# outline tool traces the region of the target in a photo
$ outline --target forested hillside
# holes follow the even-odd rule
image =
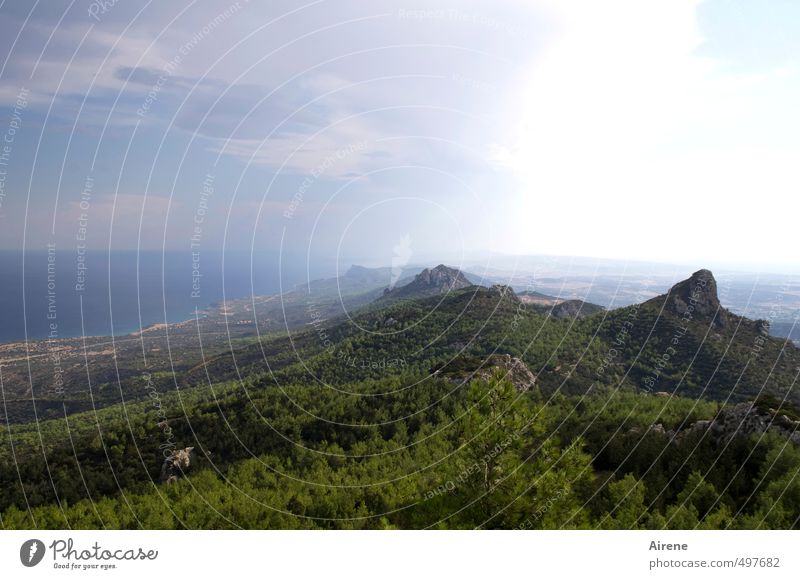
[[[311,308],[305,330],[270,338],[212,358],[181,375],[180,387],[138,401],[37,423],[9,425],[0,437],[0,509],[4,528],[795,528],[800,527],[800,441],[795,377],[800,363],[797,347],[765,335],[764,324],[736,317],[720,307],[711,275],[699,272],[664,296],[620,310],[555,310],[524,304],[510,288],[470,286],[425,296],[401,292],[392,300],[381,299],[342,319],[317,318]],[[185,448],[191,463],[178,467],[163,459]]]

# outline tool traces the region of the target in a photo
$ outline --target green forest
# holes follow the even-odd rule
[[[723,327],[707,317],[686,318],[668,310],[667,299],[573,318],[557,318],[496,288],[469,288],[441,297],[372,304],[350,320],[329,320],[288,336],[272,336],[210,359],[183,382],[159,380],[161,386],[125,403],[85,412],[64,412],[64,418],[8,426],[0,437],[0,524],[7,529],[237,529],[791,529],[800,527],[800,450],[790,427],[800,419],[794,386],[800,358],[794,345],[764,337],[759,324],[728,314]],[[192,446],[192,463],[172,485],[159,482],[165,455]],[[491,362],[501,353],[521,362],[535,375],[535,386],[521,388],[510,371]],[[728,428],[722,422],[744,404],[764,428]]]

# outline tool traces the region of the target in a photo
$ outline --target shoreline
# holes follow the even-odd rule
[[[173,321],[165,322],[161,321],[152,323],[139,328],[128,328],[116,332],[104,334],[100,333],[65,335],[52,339],[45,337],[15,339],[0,341],[0,363],[7,362],[2,357],[2,352],[13,347],[22,347],[26,345],[42,343],[61,344],[67,344],[79,340],[90,340],[94,346],[96,340],[104,339],[109,341],[130,338],[148,337],[145,334],[178,326],[182,326],[196,321],[198,317],[189,317]],[[199,315],[199,319],[208,319],[211,312],[215,308],[214,303],[201,310],[196,310]]]

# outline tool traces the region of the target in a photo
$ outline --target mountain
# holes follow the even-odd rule
[[[730,313],[722,307],[718,297],[717,284],[712,272],[706,269],[702,269],[694,273],[689,278],[674,285],[667,294],[651,299],[647,303],[655,305],[663,305],[665,312],[691,320],[706,321],[718,328],[724,328],[727,324]]]
[[[687,279],[676,284],[666,293],[644,302],[609,312],[597,332],[611,343],[614,350],[614,365],[625,369],[627,378],[643,391],[677,393],[693,397],[729,401],[753,400],[764,393],[800,403],[800,393],[794,386],[800,363],[800,350],[790,342],[769,335],[769,323],[762,320],[751,320],[732,313],[721,305],[717,292],[717,284],[712,273],[706,269],[695,272]]]
[[[525,304],[508,286],[470,286],[455,269],[440,266],[417,275],[411,283],[385,293],[384,297],[351,312],[350,318],[316,318],[308,322],[305,331],[294,332],[291,338],[271,339],[209,359],[184,377],[194,383],[235,379],[243,373],[288,372],[298,380],[307,380],[307,370],[323,374],[327,383],[343,383],[377,376],[365,361],[402,361],[393,372],[417,368],[424,372],[441,359],[455,363],[458,357],[508,354],[524,361],[537,376],[542,392],[586,393],[590,388],[605,386],[648,393],[664,392],[722,401],[746,401],[767,393],[800,404],[800,394],[793,386],[796,372],[800,365],[800,350],[791,343],[768,336],[768,324],[743,318],[724,309],[719,303],[713,274],[704,270],[675,285],[669,292],[646,302],[605,312],[598,306],[575,300],[548,307]],[[357,368],[347,364],[354,358],[364,362]],[[455,284],[466,287],[443,292]],[[300,373],[292,368],[303,361]]]
[[[237,380],[238,376],[282,372],[282,379],[307,381],[311,372],[323,376],[326,383],[342,384],[414,369],[426,372],[441,359],[453,361],[464,355],[484,356],[505,340],[505,348],[512,347],[511,355],[524,350],[524,342],[538,330],[541,348],[555,348],[561,336],[561,325],[541,327],[546,318],[520,303],[510,287],[496,285],[489,288],[470,285],[444,294],[437,293],[427,297],[395,299],[394,291],[372,303],[350,313],[350,317],[309,319],[304,330],[292,332],[290,336],[277,336],[208,359],[181,378],[193,384],[207,383],[210,377],[212,381]],[[423,293],[433,291],[423,284],[430,276],[421,274],[409,285]]]
[[[393,288],[386,288],[383,298],[393,299],[417,299],[439,295],[466,288],[473,285],[460,270],[441,264],[432,269],[426,268],[420,273],[408,284]]]
[[[766,324],[735,316],[720,306],[712,273],[701,271],[650,301],[596,315],[563,318],[521,301],[508,286],[448,288],[465,284],[458,271],[440,265],[405,284],[424,297],[376,300],[338,317],[325,318],[316,296],[309,310],[302,290],[294,303],[298,325],[293,331],[230,344],[230,351],[208,357],[191,371],[160,372],[174,387],[156,390],[155,372],[144,378],[145,397],[107,407],[55,420],[30,421],[0,429],[0,519],[4,528],[433,528],[563,528],[567,520],[582,528],[797,528],[800,522],[797,431],[800,415],[792,387],[800,361],[796,347],[765,335]],[[355,270],[350,281],[361,290],[374,281],[372,272]],[[322,295],[337,299],[342,280],[327,280]],[[157,479],[170,484],[167,490],[153,487]]]

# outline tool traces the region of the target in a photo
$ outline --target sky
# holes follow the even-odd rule
[[[643,260],[796,265],[800,172],[800,3],[789,0],[653,0],[521,0],[417,2],[334,0],[118,2],[5,0],[0,13],[0,249],[124,250],[241,250],[389,265],[401,245],[404,259],[496,253],[574,255]]]

